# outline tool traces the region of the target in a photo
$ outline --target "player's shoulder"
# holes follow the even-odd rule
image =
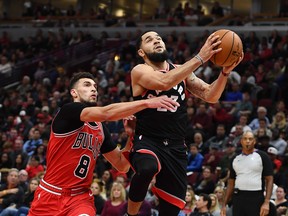
[[[134,68],[133,66],[131,73],[136,73],[134,72],[138,73],[136,72],[141,72],[144,70],[142,69],[152,68],[152,67],[146,64],[137,64]]]
[[[81,107],[82,108],[86,108],[84,107],[88,106],[83,103],[77,102],[72,102],[64,104],[61,108],[61,110],[64,110],[74,108]]]

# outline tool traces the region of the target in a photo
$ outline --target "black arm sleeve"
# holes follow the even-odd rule
[[[267,154],[266,152],[259,150],[257,151],[261,158],[262,159],[263,167],[262,175],[265,176],[273,176],[273,164],[271,160]]]
[[[60,109],[52,123],[52,129],[54,133],[58,133],[61,134],[69,132],[74,130],[80,127],[85,123],[80,120],[80,115],[82,111],[82,110],[87,106],[81,103],[74,102],[72,103],[66,104]]]
[[[102,123],[104,135],[104,140],[102,145],[100,151],[102,154],[107,153],[114,150],[117,146],[112,139],[111,135],[107,127],[103,124]]]
[[[230,160],[230,164],[229,168],[230,172],[229,178],[232,179],[236,179],[236,173],[233,167],[233,163],[234,159],[238,156],[237,155],[235,156]]]

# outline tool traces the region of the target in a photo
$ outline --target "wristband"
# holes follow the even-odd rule
[[[194,57],[197,59],[201,62],[201,65],[205,64],[204,63],[202,57],[198,54]]]
[[[222,69],[221,73],[223,76],[228,77],[230,73],[224,73]]]

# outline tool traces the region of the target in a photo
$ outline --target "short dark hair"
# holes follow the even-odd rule
[[[202,193],[198,195],[200,196],[198,197],[203,197],[203,201],[207,201],[207,208],[210,209],[212,202],[212,201],[209,195],[204,193]]]
[[[87,72],[77,72],[79,73],[74,73],[71,79],[70,80],[69,90],[73,89],[76,82],[79,82],[77,81],[83,78],[88,78],[94,80],[95,78],[91,73]]]
[[[148,30],[144,32],[137,38],[135,46],[136,46],[136,50],[139,50],[142,43],[142,36],[148,32],[151,32],[153,30]]]

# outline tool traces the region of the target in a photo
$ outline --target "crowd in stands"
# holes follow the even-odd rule
[[[229,172],[229,161],[233,156],[241,151],[240,139],[243,131],[252,130],[257,139],[257,148],[267,152],[274,164],[274,177],[275,191],[273,200],[276,206],[280,216],[284,215],[288,206],[286,198],[286,191],[288,187],[288,151],[287,147],[288,135],[288,91],[288,34],[279,34],[276,30],[259,38],[255,32],[251,32],[247,35],[241,35],[244,47],[245,56],[242,63],[231,73],[225,90],[220,100],[215,104],[207,104],[187,93],[187,131],[186,140],[188,155],[187,178],[188,182],[185,208],[181,214],[188,215],[196,208],[196,198],[205,194],[210,195],[212,201],[211,210],[216,216],[222,201]],[[45,35],[39,30],[36,35],[16,41],[10,40],[8,32],[4,33],[0,39],[0,54],[1,60],[0,69],[1,74],[7,74],[6,70],[1,69],[7,64],[13,67],[25,60],[31,59],[37,63],[37,67],[30,70],[28,74],[23,74],[21,83],[13,87],[0,89],[0,161],[1,177],[0,197],[2,213],[13,211],[16,215],[18,211],[27,211],[31,202],[35,188],[45,173],[46,164],[45,155],[50,132],[50,124],[57,111],[63,104],[71,101],[68,90],[69,79],[71,75],[60,65],[52,72],[47,70],[46,63],[39,57],[52,50],[82,42],[94,36],[79,32],[76,39],[71,35],[61,29],[58,33]],[[94,74],[98,81],[98,106],[102,106],[107,104],[132,100],[130,89],[130,71],[136,65],[138,61],[133,39],[140,33],[136,31],[129,41],[124,39],[122,45],[104,62],[97,58],[84,67],[80,66],[77,70],[85,70]],[[115,212],[125,212],[129,182],[133,172],[131,171],[126,174],[119,173],[99,155],[95,172],[95,178],[91,186],[99,215],[111,215]],[[171,32],[167,35],[163,35],[171,61],[176,64],[181,64],[190,59],[195,55],[210,33],[205,30],[202,35],[195,37],[192,42],[184,33]],[[210,83],[217,77],[221,69],[208,61],[194,72],[197,76]],[[106,122],[115,142],[123,147],[128,139],[123,127],[122,121]],[[149,189],[140,215],[156,215],[158,200]],[[119,40],[126,36],[118,34]],[[15,206],[11,207],[12,202]]]

